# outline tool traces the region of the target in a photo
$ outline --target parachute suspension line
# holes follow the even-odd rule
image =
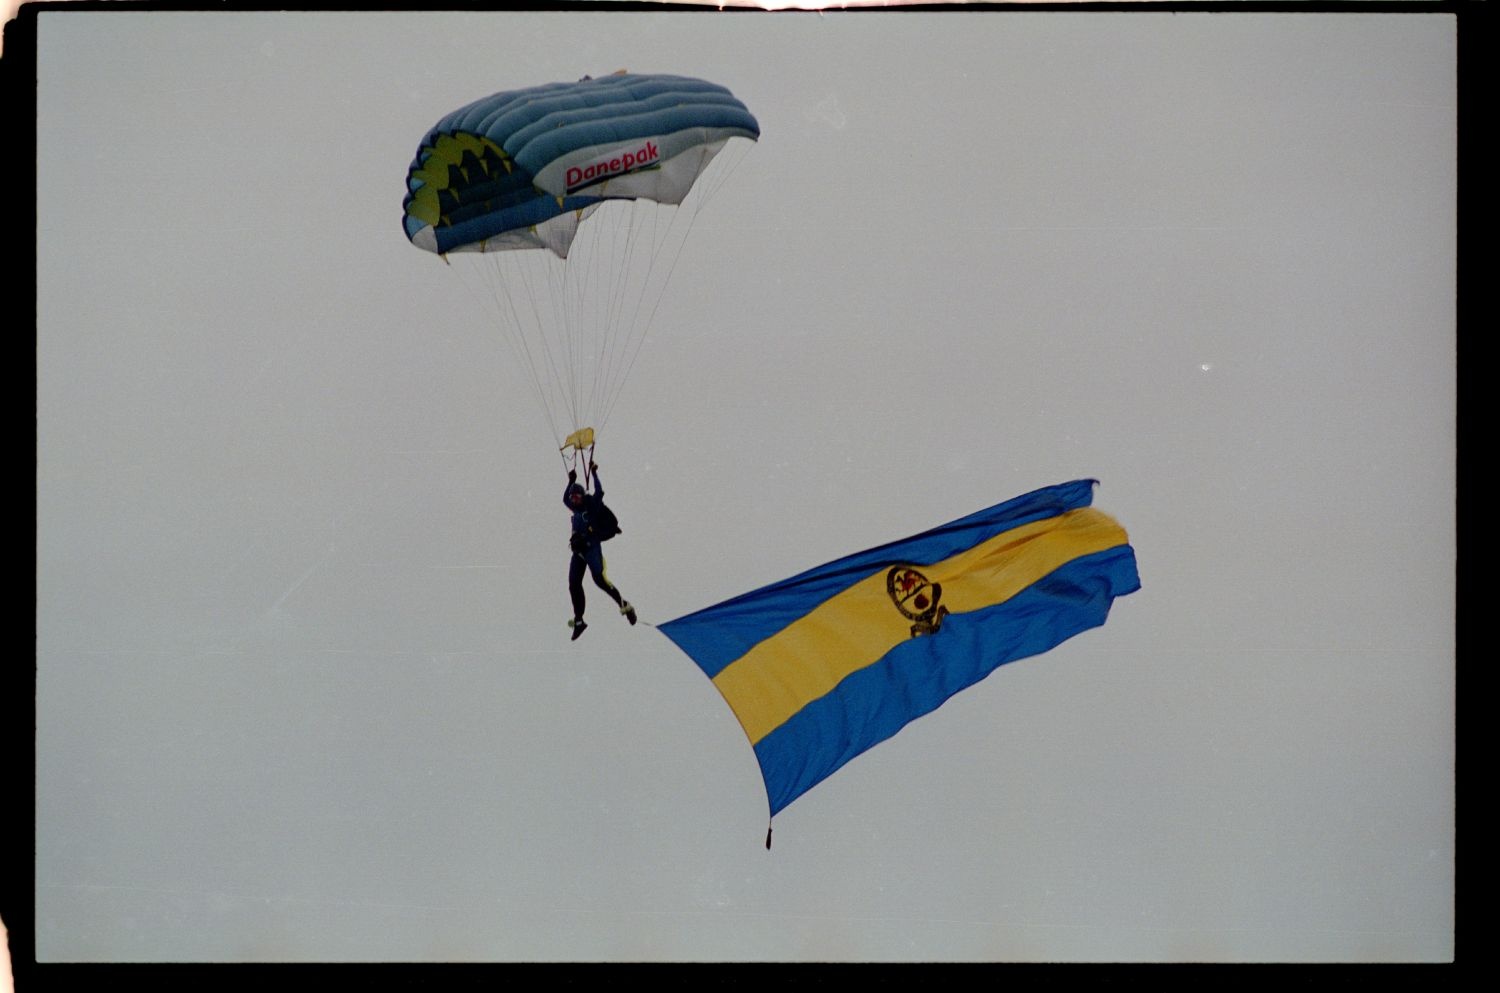
[[[624,372],[612,379],[614,386],[600,410],[596,426],[600,428],[607,422],[640,353],[665,293],[665,287],[670,282],[697,217],[713,194],[728,180],[748,152],[751,142],[728,142],[738,148],[737,152],[724,156],[726,149],[721,149],[715,162],[703,170],[682,204],[674,209],[665,233],[657,241],[653,225],[653,245],[648,272],[647,285],[662,248],[675,240],[675,245],[671,246],[671,257],[644,323],[639,322],[640,307],[645,298],[646,290],[637,298],[635,314],[631,320],[630,349]]]
[[[579,470],[579,462],[584,459],[584,452],[580,443],[565,444],[558,450],[565,469],[570,473]],[[590,441],[588,445],[587,458],[583,462],[581,473],[585,490],[591,486],[593,479],[592,469],[594,458],[595,442]],[[569,435],[571,441],[573,436]]]
[[[463,264],[450,267],[459,272],[460,281],[472,296],[482,301],[486,307],[503,303],[509,305],[510,320],[500,320],[508,344],[520,364],[524,365],[531,388],[553,435],[557,434],[556,421],[536,363],[529,350],[522,322],[508,293],[502,290],[503,280],[498,280],[496,265],[485,259],[474,259],[472,265]]]
[[[581,337],[571,304],[570,287],[573,281],[573,267],[564,259],[559,259],[549,254],[543,256],[544,272],[547,278],[548,298],[556,316],[556,324],[560,330],[561,363],[565,371],[564,383],[570,418],[575,429],[582,426],[580,404]]]
[[[607,329],[600,353],[603,366],[598,382],[599,389],[595,402],[599,425],[606,423],[612,399],[623,387],[623,380],[630,370],[624,358],[645,332],[636,319],[643,299],[652,294],[660,294],[665,287],[653,285],[650,277],[660,246],[657,230],[662,211],[669,209],[650,201],[637,201],[634,209],[622,213],[623,222],[614,229],[613,237],[617,243],[623,241],[623,249],[612,249],[621,263],[608,299]],[[646,273],[644,279],[636,278],[636,272],[644,265]],[[633,299],[630,291],[633,282],[636,288]],[[626,309],[631,307],[631,317],[626,319]]]
[[[484,253],[482,257],[473,260],[479,278],[484,281],[488,306],[500,311],[497,322],[515,358],[524,367],[532,389],[551,428],[553,419],[545,388],[535,361],[529,350],[523,319],[517,311],[514,302],[505,291],[503,281],[498,277],[499,257],[487,257],[489,253]]]
[[[607,320],[609,329],[606,345],[602,352],[607,371],[600,377],[600,388],[595,408],[604,424],[605,404],[618,383],[621,350],[626,349],[638,330],[623,319],[634,285],[637,298],[653,291],[648,280],[639,279],[636,272],[641,266],[643,254],[646,260],[652,258],[655,247],[650,235],[663,208],[657,203],[647,200],[636,202],[631,209],[620,212],[621,223],[613,230],[613,240],[621,246],[613,251],[620,262],[608,300]]]
[[[556,294],[552,287],[555,277],[551,266],[554,260],[545,249],[515,251],[513,259],[508,259],[500,280],[507,293],[519,297],[521,302],[527,305],[532,320],[526,327],[536,336],[536,351],[544,357],[549,392],[562,420],[568,419],[569,391],[565,374],[568,366],[565,342],[558,341],[549,330],[557,323]],[[561,432],[565,435],[568,429],[565,423]]]
[[[620,333],[617,326],[618,299],[629,290],[632,256],[627,222],[633,220],[649,201],[621,201],[601,203],[591,215],[589,224],[580,226],[575,238],[573,258],[577,260],[577,276],[572,285],[570,327],[579,341],[581,361],[589,363],[587,387],[579,389],[579,402],[586,417],[597,415],[601,397],[610,389],[612,373],[611,355]],[[581,347],[592,342],[592,349]]]
[[[648,206],[631,214],[629,227],[622,227],[627,247],[622,254],[631,268],[620,273],[619,291],[611,295],[608,346],[602,352],[608,365],[608,374],[601,378],[597,421],[601,426],[607,422],[649,331],[649,323],[641,322],[641,314],[649,301],[651,315],[658,308],[671,274],[671,267],[659,278],[666,247],[675,241],[674,262],[685,241],[688,228],[679,221],[684,215],[681,207],[647,202]],[[632,279],[636,287],[634,294],[629,293]]]
[[[555,439],[586,427],[604,429],[641,352],[697,219],[709,199],[726,182],[751,145],[747,141],[737,155],[724,148],[704,170],[680,205],[661,204],[645,199],[610,201],[598,205],[576,230],[568,260],[545,250],[506,250],[480,253],[476,270],[446,262],[461,272],[467,289],[476,296],[486,296],[498,310],[503,331]],[[571,469],[584,453],[576,448],[562,459]]]
[[[597,282],[597,271],[592,260],[580,266],[567,264],[563,286],[566,293],[565,302],[574,366],[573,382],[575,410],[574,417],[578,427],[585,426],[592,412],[589,396],[593,389],[593,380],[598,374],[595,350],[590,344],[596,340],[596,333],[587,314],[587,305]]]
[[[502,274],[500,282],[508,297],[512,292],[512,283],[524,288],[524,302],[529,303],[533,321],[528,327],[534,328],[540,350],[544,356],[552,384],[560,395],[555,398],[558,405],[568,409],[576,421],[576,389],[572,389],[565,373],[568,366],[566,342],[553,342],[554,335],[548,329],[556,326],[560,321],[559,295],[554,287],[559,277],[558,270],[562,268],[561,260],[544,251],[515,253],[516,257],[508,261],[515,276],[514,281]],[[561,433],[553,426],[554,438]]]
[[[561,384],[557,358],[547,329],[551,319],[542,310],[545,302],[536,285],[535,266],[547,266],[549,259],[544,254],[525,257],[519,253],[496,253],[491,274],[497,290],[497,299],[503,296],[510,310],[520,345],[543,397],[550,428],[554,437],[559,437],[557,404],[567,398],[556,396],[550,384]],[[527,312],[517,305],[517,295]],[[540,352],[543,362],[534,358]],[[536,344],[530,342],[534,333]],[[544,365],[548,375],[543,377]]]
[[[615,385],[601,411],[600,422],[605,422],[623,390],[623,385],[633,368],[665,293],[665,287],[670,281],[695,220],[697,211],[686,211],[682,205],[674,209],[666,225],[666,230],[658,239],[654,223],[651,234],[652,249],[647,270],[647,286],[656,272],[658,260],[664,256],[664,249],[671,250],[671,256],[651,301],[651,308],[644,322],[639,317],[646,298],[644,293],[637,297],[630,321],[632,332],[627,343],[628,357],[624,371],[615,381]]]
[[[617,203],[601,205],[594,215],[585,249],[591,257],[587,267],[590,278],[586,300],[593,305],[590,315],[592,339],[596,344],[593,356],[594,366],[590,386],[587,409],[596,418],[593,426],[598,427],[597,416],[601,394],[607,389],[611,372],[609,357],[617,331],[613,317],[616,310],[614,302],[627,285],[630,265],[628,238],[624,252],[620,246],[623,222],[633,217],[637,203],[622,201]]]
[[[606,311],[604,287],[613,283],[612,277],[619,267],[614,252],[601,248],[601,232],[618,227],[611,222],[617,205],[601,204],[590,214],[589,223],[578,227],[570,253],[570,261],[562,267],[564,276],[560,288],[565,314],[560,335],[568,341],[572,375],[570,381],[575,425],[582,428],[596,412],[601,379],[608,372],[601,361],[602,346],[611,329],[604,318]]]

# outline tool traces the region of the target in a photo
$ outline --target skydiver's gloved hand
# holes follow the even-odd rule
[[[598,467],[596,463],[591,460],[589,464],[589,470],[591,473],[597,471]]]
[[[568,474],[568,479],[570,484],[576,482],[577,475],[576,470],[569,469]]]

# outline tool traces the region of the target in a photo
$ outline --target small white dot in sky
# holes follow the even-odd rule
[[[1200,365],[1200,369],[1205,372],[1211,371],[1213,367],[1211,363],[1205,362]]]
[[[811,110],[807,111],[806,115],[809,120],[825,122],[835,129],[843,129],[847,123],[847,119],[839,104],[836,95],[830,94]]]

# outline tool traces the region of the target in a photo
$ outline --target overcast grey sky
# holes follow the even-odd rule
[[[1455,22],[1446,15],[1147,14],[136,13],[47,11],[38,18],[37,957],[42,961],[1444,961],[1452,955],[1454,838]],[[626,532],[608,547],[611,578],[656,623],[856,550],[908,535],[1049,483],[1098,477],[1096,504],[1129,529],[1144,585],[1100,628],[998,672],[848,765],[781,813],[767,853],[765,796],[750,744],[708,680],[662,636],[593,607],[587,637],[569,643],[562,472],[544,421],[487,314],[452,273],[401,235],[402,180],[420,137],[447,111],[490,92],[622,69],[700,76],[728,86],[759,118],[763,134],[701,214],[597,455]]]

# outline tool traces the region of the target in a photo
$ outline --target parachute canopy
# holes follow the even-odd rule
[[[440,255],[492,312],[564,455],[593,445],[593,438],[580,442],[586,427],[600,434],[644,343],[697,212],[760,134],[757,120],[724,86],[677,75],[631,75],[622,71],[609,76],[499,92],[449,113],[425,134],[407,172],[403,214],[404,233],[414,245]],[[439,318],[452,312],[446,292],[435,292],[430,307]],[[449,262],[449,253],[461,253],[462,262]]]
[[[726,141],[732,137],[759,138],[759,123],[724,86],[682,76],[618,74],[497,93],[448,114],[425,136],[408,171],[404,226],[411,243],[433,252],[488,251],[542,247],[566,258],[580,220],[603,200],[643,198],[669,204],[680,204],[695,180]]]

